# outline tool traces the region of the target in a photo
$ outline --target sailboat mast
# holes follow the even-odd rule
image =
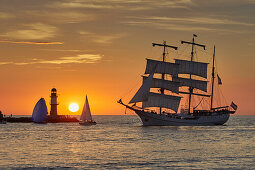
[[[215,45],[214,47],[213,60],[212,75],[212,84],[211,99],[211,111],[213,108],[213,101],[214,87],[215,72],[215,65],[214,67],[215,63]]]
[[[166,47],[172,48],[176,50],[178,49],[178,47],[167,45],[166,46],[166,41],[163,41],[163,44],[152,43],[153,47],[156,46],[163,46],[163,56],[162,61],[165,62],[165,58],[166,54],[165,49],[166,51]],[[161,94],[164,94],[164,90],[166,89],[162,88],[160,90]],[[165,79],[165,75],[163,72],[162,75],[161,79],[164,80]],[[162,109],[160,106],[160,115],[162,110]]]
[[[205,45],[198,44],[194,42],[194,38],[198,36],[195,34],[193,34],[192,42],[182,41],[181,40],[182,45],[183,43],[190,44],[192,45],[191,58],[191,62],[193,61],[194,55],[194,46],[199,46],[204,48],[205,51]],[[192,113],[191,112],[191,108],[190,110],[191,106],[191,99],[193,92],[194,87],[193,89],[193,87],[189,87],[189,99],[188,104],[189,102],[188,110],[188,114]],[[192,76],[191,73],[189,78],[192,79]]]

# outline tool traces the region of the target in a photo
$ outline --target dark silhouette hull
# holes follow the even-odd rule
[[[97,123],[93,121],[94,122],[79,122],[80,125],[90,126],[91,125],[96,125]]]

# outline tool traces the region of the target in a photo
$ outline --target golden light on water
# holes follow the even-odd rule
[[[72,112],[76,112],[80,109],[79,108],[78,104],[74,103],[73,103],[69,105],[69,110]]]
[[[0,21],[5,24],[1,25],[0,36],[0,76],[1,80],[0,87],[0,110],[7,115],[31,115],[35,104],[41,97],[45,98],[48,108],[50,101],[49,94],[52,87],[58,89],[58,115],[72,114],[68,108],[71,103],[75,102],[82,107],[84,103],[85,93],[94,98],[89,101],[94,114],[115,115],[123,114],[123,108],[115,102],[121,98],[125,104],[132,98],[146,66],[146,58],[161,59],[162,55],[162,48],[154,48],[151,43],[161,43],[165,39],[169,45],[180,47],[177,51],[171,50],[167,51],[166,60],[172,63],[177,57],[185,56],[189,59],[191,48],[186,44],[181,44],[180,40],[190,41],[193,33],[197,35],[196,42],[206,44],[206,51],[198,50],[195,59],[203,59],[207,63],[212,58],[213,46],[216,45],[216,59],[217,71],[223,80],[222,92],[227,98],[227,104],[235,100],[239,107],[237,114],[245,114],[254,115],[254,104],[255,67],[253,67],[255,60],[254,54],[255,38],[250,34],[254,32],[254,18],[255,12],[252,8],[253,0],[222,1],[218,3],[209,0],[201,2],[188,0],[176,1],[162,0],[161,4],[154,1],[126,1],[122,0],[112,1],[101,1],[95,4],[88,0],[70,1],[49,1],[46,6],[44,0],[38,0],[28,8],[26,3],[7,1],[0,1],[0,9],[13,9],[0,11]]]

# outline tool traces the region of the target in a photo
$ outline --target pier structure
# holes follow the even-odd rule
[[[75,122],[79,122],[79,120],[75,117],[68,115],[58,115],[57,108],[58,104],[57,99],[58,97],[56,88],[52,88],[51,91],[51,99],[50,103],[51,107],[50,113],[47,117],[46,119],[46,123],[61,123],[65,122],[68,123]],[[10,116],[5,118],[7,122],[20,123],[31,123],[33,122],[31,117],[14,117]],[[0,117],[1,119],[1,115]]]

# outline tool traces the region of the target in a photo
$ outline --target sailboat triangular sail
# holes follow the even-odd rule
[[[81,122],[79,123],[82,125],[95,125],[96,123],[97,122],[93,121],[91,114],[91,113],[88,100],[87,96],[86,95],[86,99],[83,109],[80,119]]]

